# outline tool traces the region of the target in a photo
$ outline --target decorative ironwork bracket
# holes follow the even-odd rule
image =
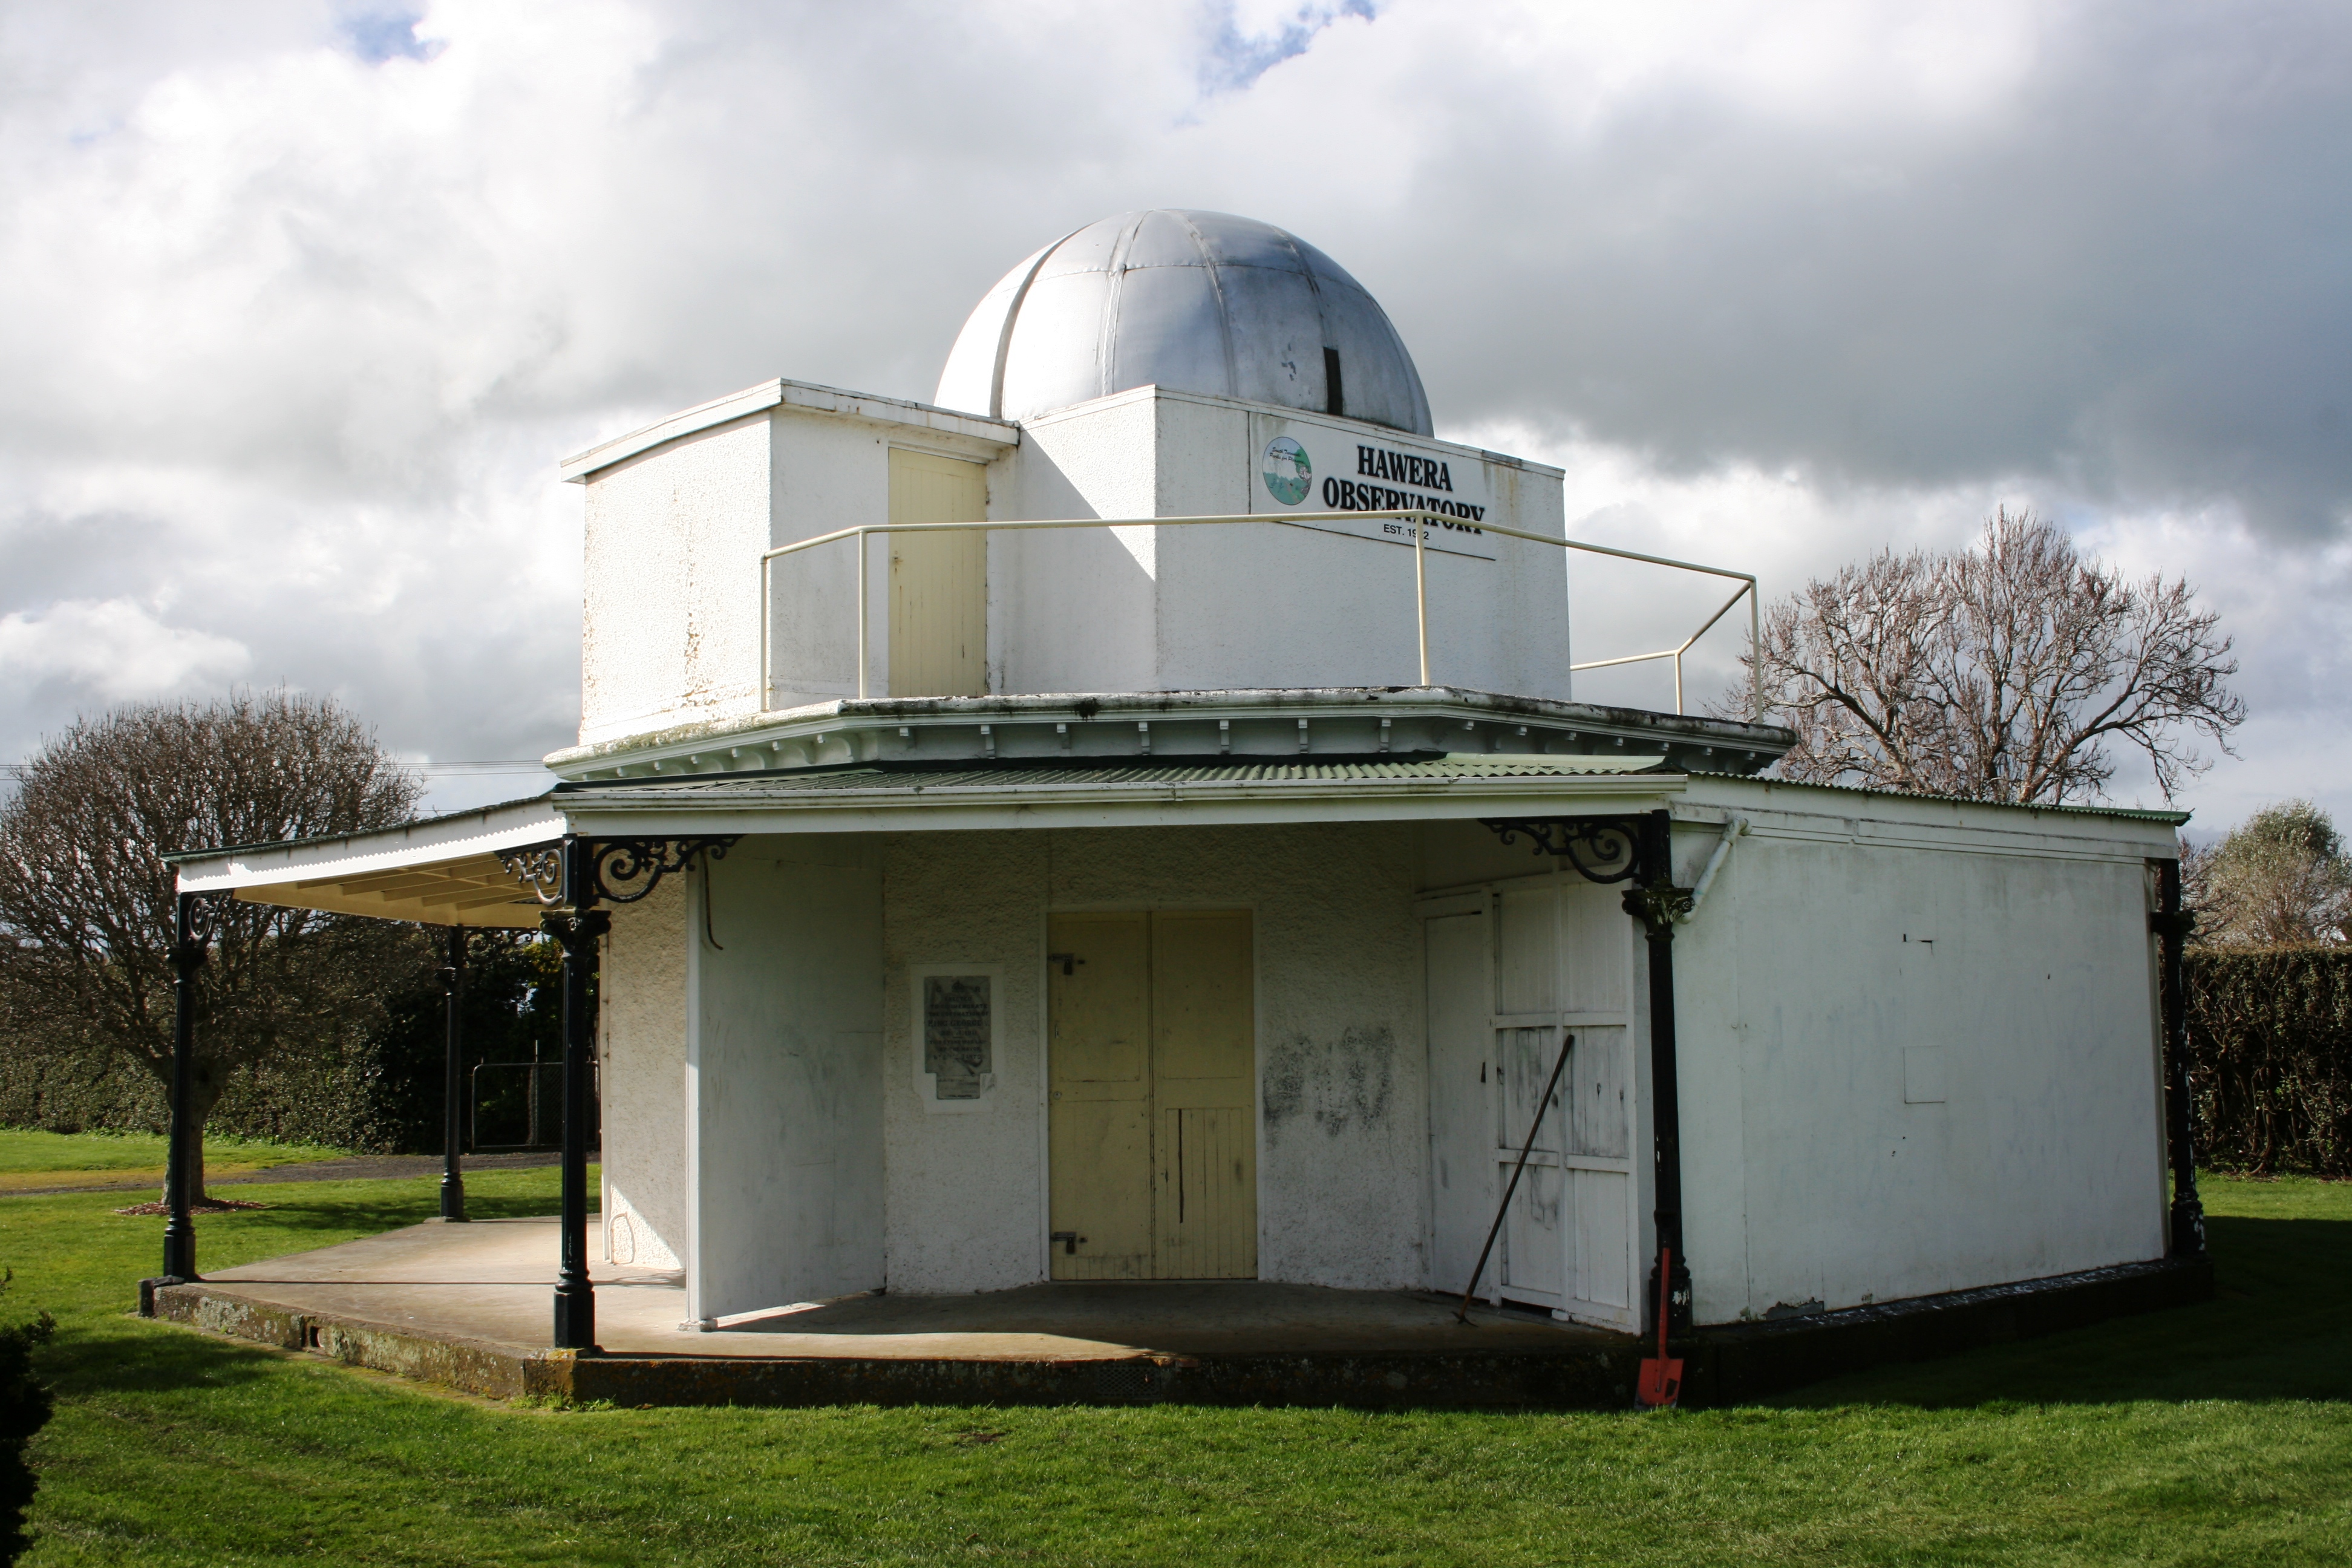
[[[589,855],[592,896],[612,903],[632,903],[646,898],[667,874],[685,871],[698,856],[719,860],[740,840],[737,835],[679,838],[595,841]]]
[[[541,906],[555,907],[562,902],[562,858],[560,847],[551,845],[497,854],[499,860],[507,872],[529,887]]]
[[[1591,818],[1481,819],[1507,847],[1523,835],[1533,841],[1533,853],[1563,860],[1587,880],[1603,886],[1633,880],[1642,868],[1638,847],[1639,819],[1600,817]]]
[[[739,835],[673,838],[594,840],[588,846],[586,900],[625,904],[646,898],[665,876],[687,869],[698,856],[719,860],[740,840]],[[499,858],[507,871],[530,887],[540,903],[551,909],[566,902],[567,891],[563,886],[563,851],[559,845],[499,853]]]

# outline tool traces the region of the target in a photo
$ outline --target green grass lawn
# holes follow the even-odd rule
[[[16,1128],[0,1128],[0,1192],[39,1186],[68,1184],[80,1175],[100,1180],[152,1173],[159,1183],[167,1156],[167,1141],[163,1135],[135,1132],[89,1132],[67,1134]],[[341,1157],[349,1152],[318,1145],[216,1136],[204,1142],[208,1174],[253,1171],[283,1164]]]
[[[42,1363],[60,1392],[58,1415],[35,1446],[42,1478],[31,1563],[1992,1563],[2342,1564],[2352,1561],[2352,1184],[2213,1181],[2207,1189],[2223,1298],[2212,1303],[1917,1366],[1864,1373],[1751,1407],[1681,1414],[1482,1415],[1143,1408],[558,1411],[500,1406],[126,1316],[136,1278],[155,1268],[162,1221],[113,1216],[105,1195],[0,1198],[0,1258],[16,1269],[9,1311],[54,1310],[62,1327]],[[240,1187],[270,1209],[199,1220],[203,1263],[213,1268],[352,1237],[433,1213],[435,1180]],[[470,1175],[469,1202],[482,1215],[552,1212],[553,1170]]]

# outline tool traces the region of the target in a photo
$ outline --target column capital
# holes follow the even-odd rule
[[[569,955],[586,956],[593,954],[595,942],[610,931],[611,918],[607,911],[592,909],[582,910],[549,910],[541,914],[541,930],[560,942]]]
[[[1629,888],[1622,895],[1622,905],[1628,914],[1643,921],[1651,938],[1671,940],[1676,921],[1690,912],[1694,906],[1693,889],[1662,885]]]

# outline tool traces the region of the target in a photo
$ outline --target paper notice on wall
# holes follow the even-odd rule
[[[983,975],[931,975],[925,978],[923,1031],[924,1071],[933,1077],[936,1098],[942,1100],[980,1099],[992,1068],[992,1051],[991,977]]]

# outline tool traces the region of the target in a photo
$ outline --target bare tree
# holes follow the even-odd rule
[[[332,702],[279,691],[203,705],[136,705],[78,722],[26,763],[16,795],[0,809],[0,983],[16,1030],[68,1045],[101,1044],[122,1052],[168,1085],[173,1047],[175,873],[161,857],[173,850],[271,842],[393,826],[412,816],[421,784],[378,747],[372,731]],[[211,955],[201,974],[192,1107],[199,1129],[236,1069],[286,1047],[316,1043],[349,1026],[384,983],[415,963],[406,927],[224,899],[198,905]],[[194,1191],[204,1194],[201,1149]]]
[[[2214,613],[2198,610],[2185,580],[2127,583],[2118,572],[2082,557],[2063,531],[2029,515],[2000,510],[1988,522],[1977,549],[1948,553],[1885,552],[1767,609],[1761,633],[1763,717],[1795,730],[1800,742],[1780,763],[1782,777],[2021,804],[2098,799],[2116,769],[2111,744],[2139,751],[2166,797],[2210,764],[2192,744],[2201,735],[2224,751],[2246,709],[2226,685],[2238,668]],[[1743,677],[1717,705],[1726,715],[1749,712],[1749,678]]]
[[[2183,845],[2182,864],[2186,896],[2198,916],[2197,941],[2218,945],[2269,945],[2352,941],[2352,861],[2328,814],[2305,800],[2295,798],[2260,810],[2213,846]]]

